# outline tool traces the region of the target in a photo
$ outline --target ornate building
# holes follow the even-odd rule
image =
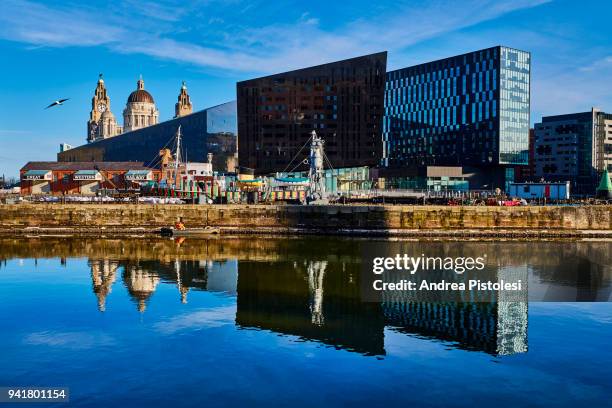
[[[159,121],[159,112],[156,107],[154,100],[150,93],[144,89],[144,82],[142,76],[137,82],[137,89],[129,95],[126,107],[123,112],[124,122],[124,131],[127,132],[153,125],[157,124]]]
[[[175,134],[180,125],[183,136],[182,141],[183,147],[189,151],[189,158],[196,157],[200,160],[207,160],[208,154],[213,153],[213,167],[222,171],[234,172],[237,161],[236,101],[232,101],[195,112],[185,82],[182,82],[175,108],[175,118],[159,122],[159,113],[152,95],[145,89],[142,77],[137,81],[137,89],[129,95],[123,114],[124,121],[121,127],[110,111],[110,100],[101,74],[92,101],[92,108],[88,124],[87,144],[75,147],[62,146],[58,155],[58,162],[89,162],[93,161],[104,162],[148,162],[159,154],[159,150],[167,143],[168,138]]]
[[[118,125],[115,118],[110,109],[110,99],[107,94],[102,74],[100,74],[92,101],[92,109],[90,113],[90,118],[87,124],[87,141],[91,143],[95,141],[115,136],[122,133],[122,127]]]
[[[175,105],[175,118],[187,115],[192,113],[193,109],[192,105],[190,101],[190,97],[187,91],[185,81],[183,81],[179,96],[178,97],[178,101]]]

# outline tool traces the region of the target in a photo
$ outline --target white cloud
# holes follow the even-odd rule
[[[127,0],[103,10],[80,6],[67,7],[46,5],[18,0],[5,0],[0,18],[0,38],[25,43],[29,48],[46,47],[79,47],[102,46],[121,54],[140,54],[200,67],[218,69],[232,73],[269,74],[385,50],[391,51],[389,68],[396,68],[482,47],[503,44],[541,51],[533,54],[532,94],[533,120],[539,122],[541,115],[588,110],[593,105],[608,109],[609,95],[601,80],[612,76],[612,55],[580,52],[579,42],[569,35],[571,27],[555,30],[557,21],[550,21],[541,27],[537,25],[530,27],[489,24],[475,34],[468,28],[500,17],[544,4],[550,0],[469,0],[460,2],[448,0],[424,2],[396,0],[390,8],[380,4],[352,15],[362,16],[345,21],[335,17],[334,25],[322,24],[327,16],[300,10],[289,21],[283,5],[273,9],[272,16],[266,15],[261,3],[236,0],[173,0],[162,2]],[[286,20],[266,23],[260,22],[272,19],[277,12]],[[442,48],[430,47],[432,40],[445,43]],[[424,47],[418,54],[409,51]]]
[[[0,15],[0,38],[16,41],[39,46],[53,46],[57,47],[72,46],[93,46],[106,44],[121,40],[126,34],[126,30],[108,25],[99,26],[99,16],[87,11],[76,9],[52,9],[44,5],[16,0],[9,0],[3,4],[3,11]]]
[[[4,10],[0,19],[0,38],[22,42],[35,46],[65,47],[70,46],[105,46],[117,52],[149,55],[158,58],[190,63],[199,66],[251,72],[276,72],[382,50],[399,50],[424,40],[502,16],[510,12],[543,4],[550,0],[516,0],[512,1],[474,0],[465,2],[439,1],[417,7],[411,2],[395,2],[391,10],[384,10],[365,19],[347,22],[327,31],[320,27],[319,20],[308,12],[303,13],[296,21],[250,28],[245,28],[235,24],[226,24],[222,33],[204,33],[202,41],[195,43],[172,38],[182,24],[178,21],[187,15],[191,6],[172,4],[144,3],[128,0],[120,7],[121,13],[109,9],[102,12],[75,6],[68,8],[52,7],[20,0],[10,0],[3,5]],[[209,16],[209,21],[222,22],[221,16]],[[125,14],[128,9],[132,14]]]
[[[300,20],[300,22],[307,25],[318,25],[319,23],[319,19],[314,17],[311,17],[309,12],[305,12],[301,15]]]
[[[609,88],[601,85],[607,82],[612,76],[612,57],[605,57],[594,62],[575,69],[556,70],[545,63],[540,71],[533,74],[532,81],[532,101],[534,122],[540,122],[541,116],[588,111],[593,107],[608,111],[612,108],[610,104],[610,95]]]
[[[608,68],[612,68],[612,56],[608,56],[606,57],[598,60],[592,63],[587,65],[580,68],[581,71],[586,72],[590,72]]]
[[[180,4],[163,4],[159,2],[136,0],[125,0],[124,4],[126,9],[137,13],[143,16],[158,20],[173,22],[179,21],[186,13],[186,9],[182,8]]]

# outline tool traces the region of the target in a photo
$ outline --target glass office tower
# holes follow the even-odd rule
[[[388,72],[385,93],[385,114],[383,126],[383,167],[399,168],[411,165],[473,166],[478,167],[503,167],[507,169],[506,178],[512,178],[511,171],[514,165],[524,165],[528,164],[530,96],[530,53],[505,47],[498,46],[419,65]]]

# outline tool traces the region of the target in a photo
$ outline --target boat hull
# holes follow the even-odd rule
[[[186,237],[203,236],[219,234],[220,233],[220,229],[216,227],[208,227],[204,228],[192,228],[183,230],[179,230],[172,228],[162,228],[159,233],[164,236],[179,237]]]

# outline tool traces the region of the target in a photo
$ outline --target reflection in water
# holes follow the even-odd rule
[[[393,291],[384,292],[382,296],[383,312],[385,316],[385,323],[400,332],[441,339],[455,342],[458,347],[470,350],[482,350],[492,354],[503,355],[527,352],[527,332],[528,304],[527,291],[516,293],[502,290],[486,292],[471,290],[461,293],[461,301],[454,301],[447,299],[456,297],[434,292]],[[503,280],[509,282],[528,282],[528,270],[524,267],[492,267],[477,276],[496,281]],[[445,274],[439,274],[449,281],[458,276],[450,271]]]
[[[237,294],[236,322],[240,327],[263,329],[295,336],[370,355],[384,355],[384,328],[388,327],[400,333],[453,342],[457,347],[469,350],[478,350],[497,355],[527,352],[527,304],[522,302],[507,302],[502,299],[494,303],[422,302],[411,298],[411,292],[391,293],[380,303],[363,303],[360,298],[359,271],[356,263],[341,262],[332,264],[322,260],[309,260],[301,262],[268,262],[240,261],[231,268],[221,268],[221,262],[176,261],[168,263],[153,261],[130,262],[97,260],[90,263],[93,288],[101,312],[105,310],[106,297],[110,292],[119,268],[123,269],[122,281],[140,312],[144,312],[147,303],[161,282],[176,285],[182,303],[187,303],[187,295],[190,289],[220,291]],[[238,279],[219,279],[226,273]],[[214,287],[209,288],[209,282],[218,282]]]
[[[159,275],[152,270],[145,270],[136,265],[129,265],[124,269],[123,279],[125,286],[126,286],[131,297],[137,302],[139,311],[144,312],[146,308],[146,302],[152,295],[155,291],[160,281]]]
[[[29,242],[30,249],[21,254],[25,245],[8,240],[0,242],[0,261],[33,253],[66,259],[86,255],[91,273],[92,288],[100,311],[105,311],[116,282],[121,281],[140,312],[144,312],[161,284],[176,286],[176,302],[188,303],[196,291],[221,292],[236,299],[235,323],[238,327],[260,329],[293,336],[368,355],[385,356],[385,330],[420,338],[446,341],[458,348],[502,355],[528,352],[527,332],[528,304],[505,298],[503,293],[495,294],[493,302],[479,302],[475,299],[457,302],[415,299],[411,292],[386,293],[380,302],[362,302],[360,293],[361,251],[368,241],[350,240],[325,240],[321,242],[307,239],[261,240],[219,240],[185,241],[179,247],[171,241],[65,240],[33,240]],[[535,244],[493,243],[391,243],[386,243],[390,253],[438,254],[447,256],[488,254],[488,265],[495,276],[511,281],[519,276],[529,283],[529,289],[550,294],[556,290],[575,290],[579,300],[593,300],[609,297],[612,272],[607,258],[612,248],[609,243],[539,243]]]
[[[182,261],[177,259],[172,262],[163,262],[150,260],[140,261],[123,261],[119,260],[111,261],[106,259],[89,261],[94,292],[98,298],[98,307],[100,311],[105,311],[106,296],[110,293],[112,284],[116,281],[117,269],[123,269],[122,278],[130,296],[137,305],[137,309],[141,312],[145,312],[147,303],[156,290],[160,282],[175,284],[182,304],[188,303],[188,295],[191,290],[218,292],[224,292],[232,294],[236,292],[237,269],[234,262],[218,261]]]
[[[321,325],[324,323],[323,310],[323,282],[327,265],[327,261],[311,261],[307,263],[308,273],[308,278],[310,297],[311,322],[316,325]]]
[[[91,274],[93,291],[97,298],[98,302],[98,309],[101,311],[105,311],[106,307],[106,298],[111,293],[112,287],[116,280],[116,273],[119,265],[119,263],[108,260],[97,260],[89,261],[89,266],[91,269]],[[65,259],[61,265],[65,265]]]
[[[238,275],[236,323],[241,327],[271,330],[278,333],[293,335],[309,340],[314,340],[337,347],[370,355],[384,355],[384,319],[380,304],[361,302],[359,281],[352,276],[359,273],[359,265],[354,262],[327,262],[320,260],[308,260],[300,263],[287,261],[269,262],[238,261]]]
[[[527,352],[527,303],[519,302],[475,303],[422,303],[384,303],[383,308],[385,316],[385,322],[393,327],[398,332],[417,335],[427,338],[433,338],[455,342],[457,347],[469,350],[479,350],[498,355],[506,355]]]

